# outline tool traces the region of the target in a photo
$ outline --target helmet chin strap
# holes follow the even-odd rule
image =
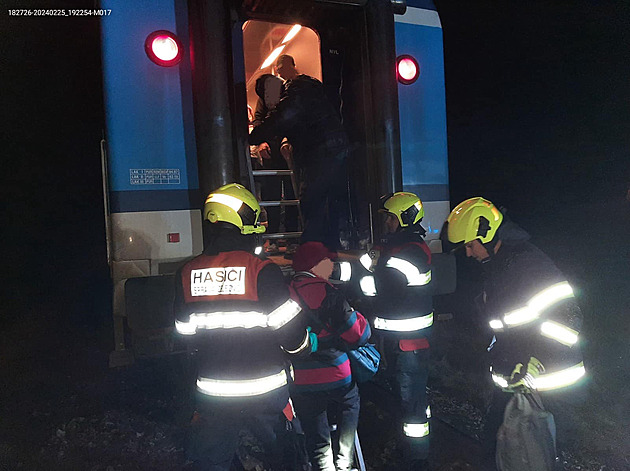
[[[484,244],[482,244],[487,251],[488,253],[488,257],[481,261],[481,263],[487,263],[491,261],[495,256],[496,255],[495,251],[498,241],[499,243],[499,238],[495,235],[494,239]]]
[[[411,232],[418,232],[423,238],[426,234],[426,231],[422,225],[421,226],[422,219],[416,223],[412,225],[408,225],[405,229],[404,227],[403,230],[407,230]]]
[[[398,226],[395,232],[386,234],[381,239],[382,243],[387,243],[387,241],[394,237],[407,237],[402,233],[406,234],[413,233],[419,233],[423,238],[427,231],[422,227],[419,220],[416,224],[405,226],[407,227]]]
[[[488,253],[488,257],[480,261],[484,264],[487,263],[492,259],[495,254],[495,248],[498,241],[497,233],[495,233],[494,238],[488,242],[484,243],[477,239],[481,243]],[[480,215],[479,220],[479,226],[477,232],[477,236],[485,237],[490,229],[490,225],[488,219]]]

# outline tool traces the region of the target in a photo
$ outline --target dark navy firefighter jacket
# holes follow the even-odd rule
[[[404,352],[429,348],[429,336],[433,322],[433,306],[430,288],[431,278],[431,252],[422,237],[424,230],[417,225],[389,235],[382,246],[374,248],[381,251],[374,267],[364,262],[366,254],[360,262],[373,273],[363,276],[359,282],[363,295],[373,298],[372,326],[380,334],[398,339],[399,348]]]

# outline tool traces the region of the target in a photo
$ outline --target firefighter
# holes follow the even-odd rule
[[[429,419],[430,415],[426,393],[429,353],[429,335],[433,321],[432,297],[430,292],[431,270],[431,253],[423,238],[426,232],[420,224],[424,215],[423,204],[416,194],[406,192],[399,192],[381,197],[380,212],[384,214],[386,236],[382,246],[374,248],[360,259],[361,264],[372,273],[361,277],[358,283],[364,295],[373,298],[372,328],[379,339],[386,369],[378,374],[392,386],[396,402],[395,412],[400,422],[400,429],[405,445],[404,454],[406,466],[413,470],[427,469],[430,433]]]
[[[488,447],[493,456],[496,442],[496,433],[502,421],[503,411],[511,395],[506,392],[535,390],[541,392],[545,403],[553,403],[576,387],[585,373],[580,347],[580,334],[582,315],[572,288],[566,278],[546,255],[528,241],[530,235],[510,220],[489,201],[479,196],[460,203],[449,215],[446,225],[448,242],[465,247],[466,255],[480,261],[484,277],[484,286],[479,303],[487,318],[490,344],[488,348],[491,377],[497,387],[485,426]]]
[[[205,202],[202,216],[209,232],[203,253],[185,264],[177,273],[174,307],[176,331],[186,337],[195,354],[197,372],[195,402],[197,412],[193,421],[187,456],[199,469],[228,470],[238,446],[238,432],[246,426],[259,438],[267,452],[272,469],[280,469],[281,454],[275,441],[274,427],[288,402],[288,384],[293,373],[287,358],[310,354],[313,345],[298,303],[291,299],[280,268],[272,262],[254,254],[257,235],[266,229],[259,224],[260,207],[255,197],[240,184],[228,184],[210,193]]]

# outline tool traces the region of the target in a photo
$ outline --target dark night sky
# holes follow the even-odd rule
[[[596,1],[506,2],[438,1],[444,29],[452,200],[459,200],[473,193],[483,193],[519,210],[545,201],[575,204],[586,198],[608,198],[621,194],[630,178],[629,136],[630,70],[630,3]]]
[[[587,200],[602,201],[621,198],[630,179],[630,58],[630,2],[597,1],[532,1],[528,2],[445,0],[437,1],[444,29],[452,203],[478,193],[499,201],[527,219],[535,217],[545,205],[578,207]],[[107,281],[101,187],[99,143],[103,124],[100,66],[99,24],[96,18],[8,18],[6,8],[41,8],[49,4],[59,8],[93,7],[91,1],[4,2],[0,16],[2,70],[3,150],[3,221],[10,221],[3,237],[9,249],[3,265],[11,271],[3,277],[14,301],[4,307],[30,310],[34,317],[37,305],[56,292],[56,309],[89,312],[86,322],[107,315]]]

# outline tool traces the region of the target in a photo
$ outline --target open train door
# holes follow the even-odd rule
[[[189,0],[189,14],[193,55],[192,66],[200,188],[204,191],[235,178],[247,186],[251,186],[248,170],[249,153],[247,104],[251,107],[256,98],[253,89],[257,76],[272,72],[273,56],[282,53],[293,55],[299,72],[321,78],[329,100],[338,111],[351,142],[348,185],[350,204],[350,224],[351,238],[355,243],[369,236],[370,230],[370,206],[375,212],[378,199],[384,193],[402,190],[398,96],[395,75],[394,10],[405,11],[402,3],[385,0],[326,1],[296,0],[289,2],[274,0],[235,0],[210,4],[199,0]],[[210,150],[226,149],[211,161],[205,161],[206,156],[218,154]]]

